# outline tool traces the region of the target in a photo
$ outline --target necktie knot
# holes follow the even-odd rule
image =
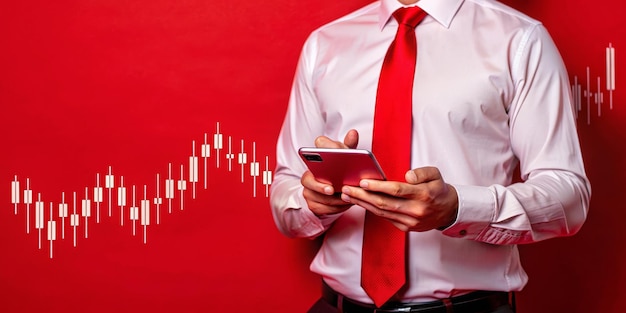
[[[397,10],[393,13],[393,17],[397,20],[400,25],[405,25],[414,28],[424,19],[427,14],[419,7],[416,6],[412,7],[403,7]]]

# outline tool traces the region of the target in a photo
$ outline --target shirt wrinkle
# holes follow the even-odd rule
[[[409,232],[408,257],[411,261],[408,285],[401,299],[408,302],[427,301],[453,295],[456,291],[481,290],[521,291],[527,281],[516,245],[577,233],[586,218],[591,191],[582,160],[571,103],[568,77],[557,49],[544,27],[538,22],[494,0],[421,0],[417,3],[438,23],[422,23],[416,30],[418,37],[418,54],[414,85],[412,134],[411,167],[437,166],[446,182],[456,188],[460,203],[456,221],[443,231]],[[371,148],[372,128],[378,79],[385,54],[395,35],[389,16],[402,5],[396,0],[380,0],[316,29],[304,45],[294,81],[285,120],[277,144],[277,165],[270,195],[273,214],[280,230],[289,230],[298,237],[312,238],[325,232],[324,242],[311,265],[311,270],[322,276],[332,288],[350,298],[367,303],[372,302],[359,284],[364,208],[353,206],[341,214],[319,218],[309,209],[301,193],[299,176],[306,170],[297,153],[298,147],[314,145],[314,138],[322,134],[340,142],[351,128],[359,131],[359,148]],[[512,184],[518,164],[525,182]]]

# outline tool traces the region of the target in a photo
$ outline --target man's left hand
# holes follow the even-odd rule
[[[347,186],[342,187],[342,199],[347,202],[361,206],[375,214],[387,219],[402,231],[425,231],[444,228],[453,224],[456,218],[458,207],[458,196],[454,187],[444,182],[439,170],[434,167],[424,167],[408,171],[405,176],[406,182],[373,180],[365,179],[361,181],[359,187]]]

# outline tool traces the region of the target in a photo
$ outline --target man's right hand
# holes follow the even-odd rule
[[[327,184],[317,181],[314,176],[310,171],[306,171],[301,178],[301,183],[304,187],[303,195],[311,211],[318,216],[340,213],[350,208],[352,204],[347,203],[340,198],[340,190],[335,191],[332,185]],[[357,147],[359,138],[358,132],[352,128],[346,135],[343,142],[335,141],[325,136],[317,137],[315,141],[315,147],[322,148],[353,149]]]

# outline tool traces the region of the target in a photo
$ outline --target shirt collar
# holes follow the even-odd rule
[[[449,28],[449,27],[457,12],[464,0],[419,0],[415,5],[421,8],[444,27]],[[379,14],[379,26],[381,30],[387,23],[390,19],[394,11],[404,6],[397,0],[380,0],[381,4]]]

